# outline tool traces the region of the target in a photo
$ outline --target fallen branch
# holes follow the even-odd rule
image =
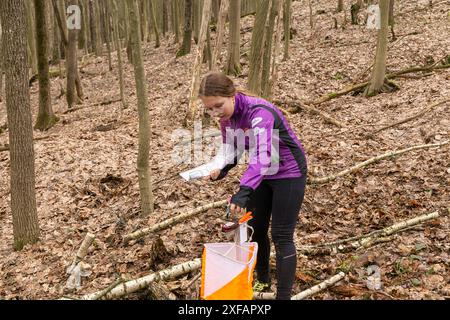
[[[82,243],[75,256],[71,265],[68,270],[72,270],[77,264],[83,260],[87,253],[88,249],[93,242],[96,236],[91,233],[87,233]]]
[[[198,269],[201,267],[201,259],[197,259],[178,265],[172,267],[137,279],[128,281],[118,285],[105,295],[100,298],[102,299],[109,299],[118,298],[137,291],[145,288],[154,281],[169,280]],[[91,300],[98,296],[98,292],[88,294],[82,297],[83,300]]]
[[[126,245],[129,241],[138,239],[152,233],[155,233],[160,231],[171,227],[174,225],[182,222],[189,218],[190,218],[210,209],[215,208],[222,207],[227,205],[227,200],[223,200],[209,204],[179,215],[175,217],[166,220],[151,227],[142,229],[134,232],[125,236],[124,236],[123,240]]]
[[[201,273],[200,271],[196,276],[195,276],[187,283],[183,285],[182,284],[182,289],[185,290],[193,285],[196,281],[200,279],[202,274]]]
[[[90,299],[91,300],[99,300],[102,298],[110,292],[116,287],[125,281],[123,280],[125,279],[120,278],[116,280],[110,285],[110,286],[96,293],[97,294]]]
[[[286,105],[292,108],[287,111],[290,113],[298,113],[300,109],[302,109],[310,113],[310,114],[317,115],[324,119],[327,123],[330,123],[339,127],[346,127],[343,123],[332,117],[327,113],[320,110],[314,107],[304,104],[299,101],[282,101],[278,100],[273,102],[280,105]]]
[[[378,243],[388,242],[393,240],[391,235],[408,230],[412,227],[422,223],[439,217],[439,212],[433,212],[433,213],[416,217],[411,219],[400,222],[380,230],[377,230],[365,235],[350,238],[329,243],[312,246],[302,246],[298,247],[297,251],[306,254],[329,254],[333,252],[346,252],[362,248],[366,248]],[[348,245],[343,245],[350,242]]]
[[[434,144],[420,145],[397,151],[391,151],[376,157],[367,160],[361,163],[340,172],[336,174],[325,177],[319,178],[309,177],[309,183],[314,184],[321,184],[329,182],[334,180],[345,175],[355,172],[362,168],[379,161],[388,158],[402,154],[410,151],[429,148],[436,147],[440,147],[449,143],[449,140],[441,143]]]
[[[442,104],[446,103],[450,101],[449,97],[446,98],[446,99],[436,102],[428,106],[421,111],[417,114],[413,116],[404,119],[391,124],[385,126],[369,134],[370,136],[378,133],[382,131],[404,123],[408,122],[417,118],[421,116],[430,111],[436,107]]]
[[[341,272],[324,281],[319,284],[299,293],[299,294],[293,296],[290,300],[302,300],[315,294],[329,287],[342,280],[345,276],[345,272]],[[254,299],[259,300],[272,300],[276,298],[274,293],[254,293]]]
[[[361,83],[357,84],[353,84],[341,90],[327,94],[313,101],[304,102],[307,105],[318,105],[349,93],[355,91],[365,88],[369,83],[368,81]],[[438,65],[435,64],[428,66],[411,67],[397,72],[387,74],[385,79],[392,79],[404,74],[411,73],[420,72],[431,71],[439,69],[445,69],[450,67],[450,64]]]

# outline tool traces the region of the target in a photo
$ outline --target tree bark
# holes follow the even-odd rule
[[[24,1],[16,0],[0,1],[0,19],[3,30],[9,30],[3,33],[3,48],[2,53],[4,57],[5,75],[6,105],[9,131],[10,153],[10,163],[11,169],[10,174],[11,208],[13,219],[14,248],[19,251],[27,244],[34,243],[39,240],[39,230],[35,191],[35,171],[32,121],[28,81],[29,79],[27,47],[26,15]]]
[[[154,28],[155,36],[155,48],[159,48],[160,46],[160,36],[159,29],[156,16],[156,4],[153,2],[156,0],[150,0],[149,4],[151,13],[151,20]]]
[[[189,104],[189,108],[187,114],[188,118],[187,120],[193,122],[196,116],[197,110],[197,105],[196,100],[197,100],[200,83],[200,79],[201,67],[203,59],[203,54],[207,35],[207,31],[209,28],[209,24],[211,12],[211,0],[205,0],[203,6],[202,21],[200,29],[198,46],[197,47],[196,59],[194,63],[190,92]]]
[[[178,0],[172,0],[172,17],[174,34],[175,36],[174,41],[177,45],[180,41],[180,30],[179,26],[180,24],[179,9],[178,11],[179,5]]]
[[[127,100],[125,94],[123,67],[121,48],[119,36],[119,20],[118,9],[117,5],[116,0],[110,0],[111,6],[113,9],[113,14],[112,18],[113,22],[113,36],[115,44],[117,55],[118,61],[119,81],[120,93],[122,104],[123,109],[127,108],[128,106]]]
[[[193,4],[193,0],[185,0],[185,14],[184,12],[185,18],[184,27],[183,42],[181,47],[178,51],[177,53],[177,57],[180,57],[190,53],[191,52],[192,32],[192,22]]]
[[[51,128],[59,119],[54,114],[51,104],[51,95],[49,74],[48,51],[48,22],[46,10],[47,8],[45,0],[34,0],[36,31],[36,42],[38,66],[39,96],[39,111],[34,129],[45,131]]]
[[[69,109],[73,108],[75,104],[79,103],[78,97],[76,93],[76,88],[75,84],[78,71],[77,52],[78,30],[74,29],[68,31],[68,38],[67,55],[66,68],[67,72],[66,76],[67,82],[67,87],[66,96]],[[79,1],[75,0],[69,0],[69,5],[77,5]]]
[[[283,17],[284,25],[284,54],[283,61],[287,61],[289,58],[289,52],[291,33],[291,23],[292,17],[291,19],[292,13],[292,0],[284,0],[284,13]]]
[[[199,36],[202,18],[203,18],[202,13],[202,0],[192,0],[193,2],[193,15],[192,13],[193,21],[193,26],[194,40],[197,45],[199,42]]]
[[[124,243],[128,243],[132,240],[136,240],[150,234],[158,232],[164,230],[184,221],[201,213],[213,208],[217,208],[224,207],[228,204],[227,200],[223,200],[199,207],[195,209],[166,220],[160,223],[156,224],[151,227],[142,229],[127,235],[123,239]]]
[[[3,69],[4,71],[3,63],[4,57],[3,59],[3,54],[0,54],[0,102],[4,101],[3,100]],[[1,28],[1,20],[0,23],[0,52],[2,52],[2,34],[3,32]],[[0,134],[1,132],[1,127],[0,129]]]
[[[255,94],[259,95],[261,93],[261,89],[262,85],[261,80],[262,62],[264,49],[265,29],[266,24],[270,11],[272,0],[262,1],[258,2],[254,27],[252,34],[251,46],[250,59],[250,66],[248,82],[248,86],[249,90]]]
[[[299,294],[293,296],[290,300],[302,300],[319,292],[331,286],[345,278],[345,272],[340,272],[340,273],[324,281],[319,284],[299,293]],[[274,293],[254,293],[254,299],[259,300],[274,300],[276,296]]]
[[[101,4],[100,6],[102,25],[103,27],[105,40],[107,48],[109,72],[113,70],[112,64],[111,49],[111,36],[110,32],[111,28],[109,12],[108,7],[107,3],[106,5],[107,0],[101,0]]]
[[[139,148],[138,153],[137,168],[139,180],[141,212],[141,216],[148,216],[154,211],[154,200],[152,190],[151,170],[149,165],[150,145],[150,139],[151,135],[147,93],[146,84],[147,83],[143,65],[140,31],[138,19],[139,11],[137,5],[134,0],[127,0],[130,17],[130,31],[131,35],[134,69],[136,86],[136,90],[138,101],[139,127]]]
[[[229,8],[230,32],[230,36],[228,48],[228,58],[226,70],[226,74],[237,76],[241,74],[240,51],[240,27],[241,5],[241,0],[231,0]]]
[[[220,55],[222,46],[224,30],[229,7],[229,0],[222,0],[221,2],[218,20],[217,27],[217,34],[216,43],[214,47],[214,51],[212,57],[212,67],[213,71],[219,71],[218,62]]]
[[[128,281],[124,283],[120,284],[102,297],[102,299],[109,299],[118,298],[137,291],[145,288],[151,283],[155,281],[165,280],[169,280],[199,269],[201,268],[201,259],[195,259],[195,260],[171,267],[171,268],[154,273],[138,279]],[[97,292],[90,294],[86,295],[81,299],[86,300],[90,300],[94,297],[98,297],[98,293]]]
[[[377,94],[382,92],[383,88],[385,84],[387,51],[388,18],[389,18],[388,11],[389,13],[389,0],[380,0],[381,28],[378,33],[378,38],[377,47],[374,66],[370,83],[368,87],[365,92],[365,96],[369,97]]]
[[[343,10],[343,0],[338,0],[337,11],[338,12],[342,12]]]
[[[270,79],[271,73],[271,67],[272,53],[273,47],[278,45],[277,43],[273,44],[274,37],[275,23],[276,18],[278,13],[278,3],[283,0],[272,0],[272,6],[270,12],[269,18],[266,24],[265,36],[263,57],[263,61],[261,79],[261,96],[264,98],[269,99],[271,89],[270,87],[271,83]]]
[[[35,40],[35,19],[33,13],[34,9],[32,0],[25,0],[27,19],[27,37],[28,41],[27,41],[29,49],[29,58],[32,70],[32,74],[37,74],[38,72],[37,58]]]

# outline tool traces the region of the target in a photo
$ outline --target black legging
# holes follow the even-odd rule
[[[293,240],[293,236],[296,226],[298,216],[304,196],[306,181],[306,175],[299,178],[282,179],[272,180],[263,180],[259,187],[254,191],[249,202],[248,209],[253,212],[253,218],[248,224],[254,228],[253,241],[258,242],[258,250],[256,267],[257,279],[262,282],[270,283],[269,272],[270,244],[268,233],[270,218],[272,216],[271,236],[275,246],[276,253],[277,299],[286,300],[290,299],[295,276],[297,258],[295,245]]]

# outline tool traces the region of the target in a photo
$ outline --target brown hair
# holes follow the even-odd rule
[[[213,72],[207,74],[203,79],[200,85],[199,96],[213,96],[230,97],[234,97],[237,91],[232,80],[228,77],[221,73]]]

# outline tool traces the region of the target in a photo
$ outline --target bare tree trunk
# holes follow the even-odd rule
[[[11,169],[10,174],[11,208],[13,220],[14,246],[15,250],[21,250],[26,244],[38,242],[39,238],[39,228],[35,192],[35,171],[33,141],[33,133],[29,89],[29,66],[27,52],[26,14],[24,1],[15,0],[0,1],[0,20],[2,24],[2,30],[9,30],[3,34],[3,49],[5,72],[6,105],[9,131],[10,153],[10,163]]]
[[[200,25],[203,17],[202,16],[202,12],[201,8],[202,0],[192,0],[193,2],[193,15],[192,13],[193,21],[193,26],[194,40],[196,44],[198,44],[200,28]]]
[[[85,41],[83,47],[85,55],[89,55],[89,44],[91,40],[88,25],[89,25],[88,4],[88,0],[83,0],[80,2],[80,6],[82,3],[82,24],[83,28],[82,32],[84,36]]]
[[[185,17],[183,41],[181,48],[179,49],[177,53],[177,57],[180,57],[190,53],[191,52],[192,32],[192,24],[193,0],[185,0]]]
[[[50,129],[59,119],[54,115],[51,104],[51,95],[49,74],[48,53],[48,30],[47,8],[45,0],[34,0],[36,31],[36,43],[38,63],[39,98],[39,111],[35,125],[35,129],[43,131]]]
[[[133,0],[127,0],[130,17],[130,32],[131,36],[134,67],[136,85],[136,89],[138,101],[139,125],[139,145],[137,166],[139,181],[141,208],[141,216],[149,216],[154,210],[154,202],[152,190],[151,170],[149,165],[150,143],[150,138],[151,134],[146,83],[147,83],[143,65],[141,44],[140,40],[138,16],[139,12],[136,2]]]
[[[78,30],[72,29],[68,31],[68,37],[67,56],[66,67],[67,89],[66,96],[69,110],[73,108],[75,104],[79,103],[78,97],[76,93],[76,88],[75,84],[78,72],[77,55],[77,50]],[[69,0],[69,5],[77,5],[78,1],[76,0]]]
[[[196,59],[194,63],[192,78],[190,93],[189,105],[189,109],[187,114],[188,118],[187,120],[194,121],[197,111],[197,107],[196,100],[197,100],[200,83],[200,79],[201,67],[203,59],[203,54],[207,35],[207,31],[209,28],[209,24],[211,12],[211,0],[205,0],[203,8],[202,19],[199,36],[199,41],[197,49]]]
[[[268,87],[267,96],[270,100],[275,87],[278,80],[278,69],[279,61],[278,57],[282,46],[282,36],[281,38],[283,24],[282,19],[283,21],[283,0],[278,0],[278,6],[277,10],[278,12],[277,27],[275,35],[273,59],[272,64],[270,83]]]
[[[289,58],[289,50],[291,34],[290,27],[291,29],[291,22],[292,4],[292,0],[284,0],[284,19],[283,17],[284,25],[284,54],[283,61],[287,61]]]
[[[33,75],[37,74],[38,70],[37,61],[36,49],[34,37],[35,35],[35,26],[33,12],[34,11],[33,4],[32,0],[25,0],[26,10],[27,21],[26,25],[27,27],[27,41],[29,49],[30,55],[29,53],[29,57]]]
[[[229,4],[229,0],[222,0],[221,2],[219,14],[218,13],[217,34],[216,43],[214,47],[214,52],[212,56],[212,67],[213,71],[219,71],[218,62],[220,55],[222,46],[224,30],[226,19],[228,14]]]
[[[397,38],[396,37],[394,27],[395,23],[394,16],[394,10],[395,2],[394,0],[390,0],[389,5],[389,21],[388,23],[391,28],[392,37],[392,41],[396,41]]]
[[[122,107],[125,109],[128,106],[124,91],[124,86],[123,65],[121,51],[120,41],[119,36],[119,23],[118,10],[116,0],[110,0],[113,10],[113,36],[117,53],[118,61],[119,76],[120,92],[121,99],[122,103]]]
[[[98,12],[96,9],[96,1],[92,0],[89,0],[90,20],[90,25],[92,44],[92,49],[96,56],[101,56],[102,52],[100,37],[100,34],[97,21],[98,19]]]
[[[343,0],[338,0],[337,12],[342,12],[343,10]]]
[[[140,0],[141,16],[141,24],[142,36],[142,41],[145,42],[149,41],[149,33],[148,20],[149,22],[148,16],[148,12],[149,12],[148,8],[149,0]]]
[[[241,5],[241,0],[231,0],[229,11],[230,29],[230,36],[228,50],[228,59],[226,71],[228,73],[226,74],[238,76],[241,72],[240,53],[240,27]]]
[[[127,31],[126,38],[126,43],[127,43],[126,47],[127,57],[129,62],[132,63],[133,63],[133,58],[131,40],[131,29],[130,24],[128,10],[129,12],[128,3],[127,1],[124,1],[125,13],[125,23]]]
[[[0,102],[4,101],[3,100],[3,63],[4,57],[3,59],[3,54],[0,54]],[[0,23],[0,52],[2,52],[2,34],[3,32],[1,26],[1,20]]]
[[[256,15],[254,27],[252,34],[252,39],[250,57],[250,66],[248,82],[248,86],[249,90],[256,94],[260,94],[261,90],[261,77],[263,53],[264,49],[265,29],[266,24],[270,11],[272,0],[258,2],[258,6],[256,11]]]
[[[310,28],[313,29],[315,28],[315,16],[313,10],[312,0],[308,0],[309,12],[309,18],[310,24]]]
[[[167,33],[168,33],[169,24],[168,21],[169,21],[168,14],[168,0],[164,0],[162,3],[163,7],[163,24],[162,33],[164,38],[165,38]]]
[[[387,50],[388,19],[389,17],[388,13],[389,11],[389,0],[380,0],[381,27],[378,33],[378,38],[377,47],[374,66],[370,83],[365,93],[365,96],[371,96],[376,94],[382,91],[385,83],[386,68]]]
[[[261,80],[261,94],[265,99],[269,98],[270,92],[270,84],[271,64],[273,41],[273,37],[275,25],[275,21],[277,13],[278,2],[283,0],[272,0],[272,4],[268,21],[266,21],[264,47],[262,71]]]
[[[93,19],[94,17],[93,23],[95,24],[95,28],[97,31],[97,36],[96,40],[97,42],[96,46],[98,51],[96,53],[97,56],[102,56],[103,52],[103,44],[104,42],[102,38],[102,37],[101,17],[99,0],[93,0],[94,2],[94,14]]]
[[[156,0],[150,0],[149,5],[150,5],[151,15],[151,20],[154,27],[155,37],[156,37],[155,42],[155,48],[161,47],[160,46],[160,37],[158,25],[156,15],[155,5],[157,5],[153,2]]]
[[[108,6],[106,3],[107,0],[101,0],[101,6],[99,3],[101,22],[102,20],[102,26],[104,31],[104,35],[107,48],[107,52],[109,71],[113,70],[112,66],[111,47],[110,23]]]
[[[180,0],[172,0],[172,14],[173,28],[175,37],[174,41],[177,45],[180,41],[180,30],[179,26],[180,24],[179,9],[179,5],[178,1]]]

